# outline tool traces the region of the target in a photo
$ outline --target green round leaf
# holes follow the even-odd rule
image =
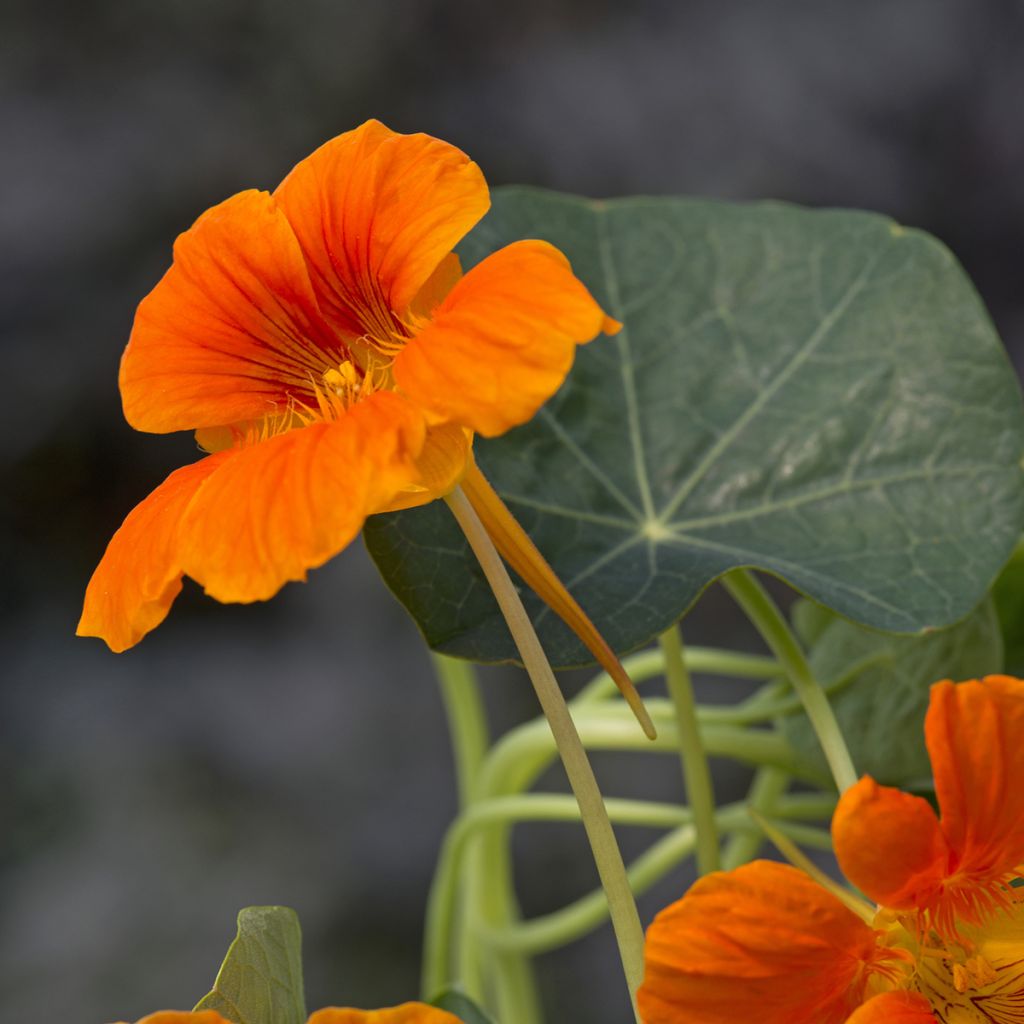
[[[1003,671],[1003,642],[994,603],[987,597],[971,615],[949,628],[918,636],[897,636],[867,629],[835,615],[810,602],[801,602],[793,609],[798,631],[804,631],[812,620],[818,633],[810,646],[809,660],[817,680],[828,689],[840,681],[842,686],[830,699],[857,770],[889,785],[926,782],[932,774],[923,731],[931,684],[943,679],[965,680]],[[800,712],[781,720],[786,737],[809,762],[826,771],[827,765],[818,740],[805,715]]]
[[[297,915],[288,907],[268,906],[246,908],[239,912],[237,936],[231,945],[214,983],[213,990],[196,1005],[195,1010],[214,1010],[235,1024],[306,1024],[307,1018],[305,1007],[301,958],[301,932]]]
[[[1016,377],[970,281],[947,250],[932,238],[870,213],[808,210],[776,203],[738,204],[672,198],[628,199],[604,203],[519,188],[497,192],[493,210],[460,250],[466,266],[519,237],[541,237],[560,247],[606,310],[626,324],[621,333],[583,347],[567,383],[530,423],[496,440],[475,442],[481,468],[616,650],[637,648],[680,617],[710,581],[736,565],[773,572],[818,601],[859,622],[888,631],[914,632],[951,624],[977,605],[1009,553],[1024,521],[1021,461],[1024,425]],[[365,529],[367,544],[385,579],[436,650],[479,660],[515,660],[514,647],[484,580],[442,502],[425,508],[372,518]],[[554,665],[588,664],[582,645],[529,594],[526,601]]]

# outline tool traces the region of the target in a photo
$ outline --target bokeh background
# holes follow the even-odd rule
[[[72,638],[85,582],[122,516],[172,469],[196,456],[192,438],[137,436],[121,420],[115,370],[137,303],[168,265],[172,240],[206,207],[245,187],[272,188],[295,162],[326,139],[374,115],[400,131],[425,131],[457,143],[480,163],[492,184],[523,182],[595,196],[676,193],[872,208],[934,233],[951,246],[972,275],[1018,365],[1024,346],[1021,245],[1024,237],[1024,6],[1016,0],[633,0],[522,0],[508,4],[439,0],[47,0],[5,0],[0,7],[0,344],[6,391],[0,410],[0,515],[0,1017],[6,1020],[104,1021],[192,1003],[208,989],[241,906],[262,902],[294,905],[304,921],[309,1004],[389,1005],[415,995],[422,914],[434,858],[456,800],[442,708],[419,637],[357,546],[262,607],[218,607],[189,586],[165,625],[132,652],[115,658],[97,641]],[[552,1020],[610,1024],[627,1018],[612,941],[607,930],[539,964]],[[588,890],[594,878],[576,828],[522,828],[516,838],[526,910],[538,913]],[[680,797],[675,763],[644,758],[598,765],[611,793]],[[528,686],[514,670],[487,672],[487,696],[497,731],[534,713]],[[754,644],[727,604],[712,590],[686,626],[692,641]],[[680,870],[641,903],[645,921],[687,883]],[[720,775],[720,793],[736,796],[743,779]],[[624,835],[633,853],[651,836]]]

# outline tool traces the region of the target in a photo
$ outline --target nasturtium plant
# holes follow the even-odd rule
[[[912,633],[948,626],[967,615],[986,592],[1019,535],[1024,516],[1021,461],[1024,433],[1020,393],[1007,358],[970,281],[946,248],[930,236],[871,213],[674,198],[592,201],[525,188],[497,190],[492,210],[459,250],[467,267],[514,238],[539,237],[560,247],[603,307],[626,325],[620,334],[584,347],[566,384],[532,421],[502,438],[476,441],[477,460],[497,490],[616,650],[636,649],[679,618],[709,582],[734,566],[754,566],[773,572],[825,606],[875,629]],[[388,583],[436,650],[478,660],[514,660],[512,641],[482,576],[446,509],[430,507],[371,518],[365,530],[368,547]],[[523,595],[553,664],[567,666],[590,660],[570,632],[527,594]]]
[[[278,906],[247,907],[239,912],[237,936],[230,946],[210,992],[196,1006],[196,1010],[214,1010],[235,1024],[306,1024],[306,1016],[301,955],[301,932],[297,915],[290,908]]]
[[[617,1020],[630,1000],[636,1024],[737,1016],[773,1005],[775,1021],[933,1020],[939,1005],[1016,1020],[1024,987],[1023,908],[1011,886],[1023,870],[1024,681],[995,674],[1024,658],[1022,548],[997,578],[1024,526],[1024,415],[1015,377],[971,283],[941,243],[875,214],[664,197],[597,202],[516,187],[499,192],[487,217],[451,252],[490,204],[480,168],[452,145],[370,121],[318,148],[272,194],[249,189],[216,206],[177,240],[173,266],[140,306],[119,378],[128,421],[155,432],[191,427],[208,456],[175,472],[124,520],[89,584],[79,630],[124,651],[162,621],[188,574],[221,601],[263,600],[341,550],[361,529],[383,574],[436,650],[480,661],[521,659],[546,718],[520,723],[495,742],[473,668],[449,658],[434,659],[455,751],[461,809],[442,846],[426,912],[421,998],[370,1011],[332,1005],[305,1017],[299,921],[286,907],[248,907],[212,988],[193,1012],[156,1012],[138,1024],[537,1024],[543,1011],[530,960],[611,921],[626,984]],[[521,916],[509,840],[514,825],[582,821],[602,888],[536,917]],[[674,753],[686,799],[603,799],[586,748]],[[685,643],[675,623],[717,577],[766,644],[762,656]],[[700,880],[644,933],[634,897],[692,855]],[[755,774],[745,801],[717,802],[707,755],[752,764]],[[757,687],[741,702],[697,705],[691,674],[748,679]],[[847,878],[890,915],[883,942],[874,907],[817,870],[799,847],[834,851]],[[604,669],[567,704],[550,667],[586,663],[589,651]],[[612,824],[665,830],[626,869]],[[803,593],[787,618],[752,568],[778,576]],[[533,789],[557,751],[574,795]],[[662,675],[667,696],[640,700],[635,681]],[[767,837],[795,867],[754,860]],[[505,563],[529,589],[524,609]],[[933,789],[941,813],[912,793]],[[657,637],[657,649],[617,659]]]
[[[978,678],[1003,671],[1003,644],[994,604],[987,596],[969,616],[949,628],[914,636],[900,636],[872,630],[849,621],[807,600],[799,601],[793,610],[794,624],[808,648],[809,660],[816,679],[826,690],[857,770],[887,785],[929,784],[931,770],[924,742],[923,726],[932,684],[944,678],[961,679]],[[813,729],[803,712],[782,718],[783,732],[803,757],[824,770],[825,761]]]

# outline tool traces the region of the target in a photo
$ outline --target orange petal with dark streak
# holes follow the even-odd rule
[[[996,879],[1024,863],[1024,716],[1024,681],[1006,676],[993,676],[956,684],[946,680],[933,686],[925,727],[926,741],[932,763],[943,831],[957,856],[957,869],[968,876]]]
[[[291,393],[310,394],[311,381],[320,382],[324,370],[342,359],[339,339],[320,315],[302,253],[286,217],[267,193],[247,190],[206,211],[175,243],[173,265],[138,308],[131,336],[121,362],[120,386],[126,419],[135,429],[158,432],[221,426],[286,411]]]
[[[717,872],[700,879],[683,898],[660,913],[648,930],[645,948],[646,975],[637,995],[643,1024],[678,1024],[690,1021],[706,1024],[736,1024],[744,1019],[762,1024],[842,1024],[863,1001],[868,981],[879,965],[893,954],[878,945],[878,934],[834,897],[794,867],[757,860],[731,872]]]
[[[560,386],[572,365],[577,345],[591,340],[603,331],[613,333],[622,325],[607,317],[573,272],[562,252],[545,242],[531,240],[514,243],[489,256],[460,279],[432,316],[395,358],[394,375],[398,387],[439,419],[452,419],[486,436],[495,436],[529,419]]]
[[[453,145],[423,134],[401,135],[373,120],[324,144],[297,165],[274,193],[289,218],[309,265],[314,287],[324,312],[340,328],[361,333],[385,326],[392,315],[401,317],[443,259],[486,212],[490,202],[487,186],[479,167]]]

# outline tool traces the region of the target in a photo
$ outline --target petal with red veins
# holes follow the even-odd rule
[[[298,243],[283,213],[269,194],[250,190],[237,195],[208,210],[175,243],[173,265],[139,307],[120,369],[120,386],[126,418],[135,429],[158,432],[221,426],[285,411],[293,395],[311,395],[311,382],[319,383],[324,370],[343,358],[340,340],[321,317]]]
[[[401,135],[373,120],[324,144],[292,170],[274,193],[293,227],[309,265],[313,284],[324,312],[337,327],[357,333],[387,331],[394,320],[404,315],[414,298],[456,244],[489,208],[489,193],[480,168],[456,147],[424,134]]]
[[[1024,863],[1024,788],[1019,784],[1024,775],[1024,681],[1006,676],[993,676],[955,684],[947,680],[933,685],[924,731],[933,769],[943,831],[958,857],[958,869],[968,874],[996,878]]]
[[[646,974],[637,996],[643,1024],[677,1024],[684,1020],[704,1024],[732,1024],[747,1019],[763,1024],[842,1024],[863,999],[869,978],[890,953],[878,945],[878,933],[815,882],[794,867],[757,860],[733,871],[712,873],[699,880],[683,898],[660,913],[648,931],[645,948]]]

